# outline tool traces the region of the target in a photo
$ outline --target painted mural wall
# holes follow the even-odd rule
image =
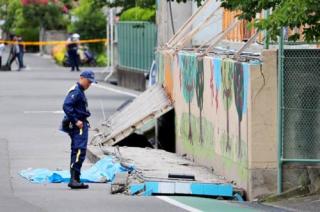
[[[197,57],[196,53],[181,52],[174,56],[168,52],[163,51],[159,56],[159,76],[162,76],[163,83],[168,93],[174,101],[176,116],[176,130],[177,152],[180,154],[187,154],[188,157],[203,165],[214,168],[218,174],[224,175],[229,179],[234,181],[243,187],[247,187],[248,179],[248,150],[249,128],[248,122],[250,115],[250,106],[248,103],[250,96],[250,65],[247,63],[242,63],[227,59],[208,57]]]

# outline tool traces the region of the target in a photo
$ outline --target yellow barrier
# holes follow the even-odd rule
[[[58,45],[67,44],[72,42],[64,41],[23,41],[18,43],[27,46],[36,46],[53,45]],[[74,43],[82,44],[83,43],[106,43],[107,41],[107,39],[92,39],[88,40],[82,40],[75,42],[73,42]],[[15,44],[16,42],[17,41],[12,41],[0,40],[0,42],[8,44]]]

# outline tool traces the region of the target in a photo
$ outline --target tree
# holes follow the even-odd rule
[[[144,21],[155,22],[156,14],[156,12],[154,8],[149,8],[133,7],[123,12],[120,17],[120,21]]]
[[[196,91],[197,103],[199,110],[200,129],[200,142],[202,145],[203,141],[203,134],[202,119],[203,101],[204,83],[204,72],[203,61],[203,57],[199,57],[197,60],[197,68],[195,85]]]
[[[234,72],[234,77],[233,75],[234,84],[233,82],[234,88],[234,95],[235,103],[238,115],[238,156],[240,159],[241,155],[241,124],[243,112],[244,102],[245,101],[244,98],[244,78],[243,67],[242,63],[238,62],[235,63]]]
[[[0,15],[1,19],[5,21],[3,25],[2,26],[3,31],[9,33],[13,33],[13,31],[12,29],[15,24],[16,18],[19,13],[21,13],[22,9],[22,6],[20,0],[1,0],[0,3],[1,7],[0,8]]]
[[[191,118],[191,103],[194,95],[195,79],[195,73],[197,62],[196,56],[191,55],[181,54],[179,59],[179,64],[183,77],[183,96],[185,101],[188,105],[189,113],[189,139],[192,144],[192,139]]]
[[[259,29],[268,31],[273,39],[276,40],[276,36],[279,35],[280,29],[283,27],[289,27],[290,29],[303,28],[302,32],[297,32],[289,37],[290,40],[297,40],[303,34],[306,41],[320,41],[320,7],[319,0],[221,0],[223,8],[233,11],[239,11],[240,13],[239,18],[249,21],[255,20],[254,26]],[[263,19],[255,19],[257,14],[262,12],[264,10],[272,11],[268,17]],[[200,6],[205,0],[193,0]],[[182,2],[186,2],[189,0],[171,0],[179,3]]]
[[[106,18],[103,13],[101,8],[96,8],[95,0],[80,0],[79,6],[74,9],[71,13],[75,17],[75,21],[70,24],[68,31],[72,33],[79,33],[82,39],[106,38]],[[89,45],[91,50],[97,53],[103,52],[104,48],[104,43],[93,43]]]
[[[65,29],[67,24],[67,19],[63,14],[68,11],[65,5],[64,1],[50,0],[22,0],[23,10],[23,17],[27,23],[31,26],[35,26],[35,27],[39,26],[44,28],[47,29]]]
[[[259,13],[264,10],[270,10],[272,11],[269,17],[265,19],[255,19],[255,26],[259,29],[264,30],[268,30],[273,38],[276,39],[276,36],[279,35],[280,29],[283,27],[288,27],[291,29],[303,27],[303,31],[302,33],[304,36],[306,41],[320,41],[320,7],[319,0],[248,0],[222,0],[222,7],[231,10],[236,10],[241,11],[239,17],[246,20],[250,21],[255,18],[257,13]],[[288,39],[296,40],[299,37],[300,33],[297,33],[293,35]]]
[[[6,20],[2,28],[5,32],[11,32],[15,26],[16,27],[21,24],[21,26],[27,27],[38,28],[41,24],[48,29],[58,29],[65,28],[67,23],[67,18],[63,14],[68,12],[71,7],[71,0],[0,0],[0,13],[1,19]]]
[[[59,1],[61,0],[21,0],[22,6],[22,17],[23,21],[26,25],[24,26],[33,27],[39,30],[39,41],[43,41],[45,37],[45,30],[55,30],[66,29],[68,22],[68,17],[63,15],[69,11],[65,4],[68,0]],[[42,53],[43,51],[43,46],[39,46]]]
[[[221,72],[222,85],[223,89],[223,99],[224,107],[226,111],[226,123],[227,133],[226,152],[227,152],[231,150],[230,142],[229,129],[229,121],[230,123],[229,116],[229,109],[230,109],[233,97],[232,89],[233,81],[234,67],[234,63],[232,60],[228,59],[224,60],[223,60]]]
[[[155,3],[155,1],[153,0],[116,0],[112,1],[100,0],[93,0],[94,5],[98,7],[108,6],[109,7],[121,7],[122,9],[119,15],[123,12],[131,8],[135,7],[146,8],[150,8],[154,7]]]

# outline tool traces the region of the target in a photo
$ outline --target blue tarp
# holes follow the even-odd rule
[[[116,173],[123,172],[129,172],[134,170],[134,166],[126,167],[122,166],[120,163],[115,161],[113,157],[107,156],[99,161],[90,168],[81,172],[81,182],[97,182],[101,183],[106,182],[112,182],[114,178]],[[25,169],[27,170],[22,170],[19,174],[23,177],[30,181],[34,183],[54,183],[69,182],[70,178],[70,174],[69,170],[65,171],[52,171],[48,169]]]

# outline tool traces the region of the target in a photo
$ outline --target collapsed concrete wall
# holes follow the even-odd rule
[[[173,99],[176,115],[176,150],[178,154],[184,154],[198,163],[214,169],[219,174],[233,181],[238,185],[247,190],[249,198],[252,199],[259,195],[271,193],[276,191],[277,156],[276,129],[277,59],[275,51],[267,51],[263,53],[263,64],[240,63],[230,59],[208,56],[200,58],[192,52],[180,52],[175,56],[164,50],[159,56],[159,77],[163,82],[169,96]]]

